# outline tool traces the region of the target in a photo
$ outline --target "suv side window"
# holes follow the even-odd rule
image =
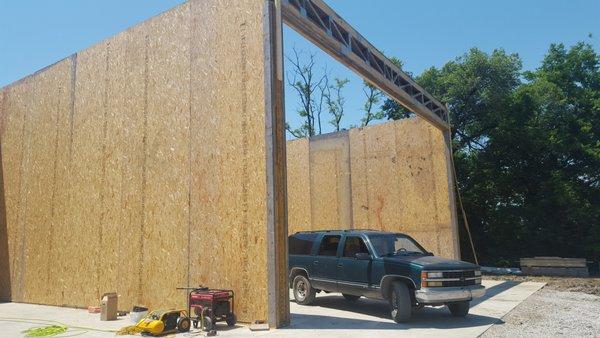
[[[346,238],[343,253],[343,257],[354,257],[358,253],[365,253],[369,254],[368,248],[361,237],[355,236],[348,236]]]
[[[290,236],[289,241],[289,254],[296,255],[310,255],[313,245],[319,235],[316,233],[298,233]]]
[[[338,245],[340,241],[341,236],[339,235],[324,235],[323,238],[319,248],[318,255],[323,256],[336,256]]]

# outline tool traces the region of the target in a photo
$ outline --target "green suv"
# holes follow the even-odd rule
[[[339,292],[349,301],[355,301],[362,296],[370,298],[389,300],[392,318],[398,323],[409,321],[413,310],[417,310],[427,305],[433,306],[446,305],[453,316],[463,317],[468,314],[470,300],[485,295],[485,289],[481,284],[481,271],[479,266],[466,262],[436,257],[425,249],[412,238],[406,234],[366,230],[321,231],[299,232],[289,236],[289,264],[290,282],[296,302],[302,306],[314,302],[317,292]]]

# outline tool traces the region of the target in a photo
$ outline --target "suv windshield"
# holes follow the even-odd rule
[[[378,256],[385,256],[397,254],[425,254],[426,250],[410,237],[400,234],[370,234],[368,237],[375,251]]]

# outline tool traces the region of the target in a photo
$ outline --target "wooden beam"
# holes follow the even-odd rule
[[[285,124],[284,93],[283,76],[283,60],[281,6],[280,0],[266,0],[265,5],[264,35],[265,89],[266,154],[267,158],[267,226],[266,237],[267,243],[268,323],[270,327],[281,327],[288,326],[290,322],[288,269],[288,260],[287,237],[288,233],[287,218],[287,183]]]
[[[447,130],[449,126],[448,119],[448,112],[445,106],[422,88],[414,80],[395,65],[343,19],[321,0],[281,0],[283,18],[285,23],[339,61],[357,73],[367,81],[382,90],[397,102],[442,130]]]

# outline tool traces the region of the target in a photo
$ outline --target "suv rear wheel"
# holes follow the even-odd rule
[[[302,305],[306,305],[311,304],[315,300],[316,294],[316,290],[312,286],[310,282],[304,275],[299,275],[294,278],[293,283],[293,292],[296,303]]]
[[[455,302],[446,304],[452,315],[452,316],[457,317],[464,317],[468,314],[470,305],[468,301],[464,301],[460,302]]]
[[[410,291],[406,284],[399,282],[393,282],[392,289],[390,295],[391,316],[394,321],[398,323],[406,322],[410,320],[412,313],[412,303],[410,295]]]

